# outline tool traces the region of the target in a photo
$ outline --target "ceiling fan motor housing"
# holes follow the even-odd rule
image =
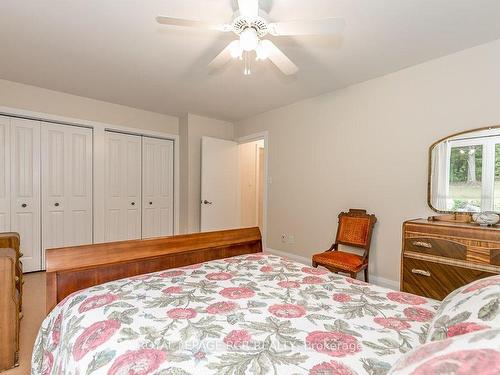
[[[264,18],[260,17],[256,17],[251,19],[244,17],[239,16],[235,18],[232,24],[233,30],[235,34],[239,35],[246,29],[251,28],[255,29],[259,39],[268,34],[268,23]]]

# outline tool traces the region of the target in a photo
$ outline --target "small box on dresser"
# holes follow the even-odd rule
[[[403,225],[402,258],[401,271],[401,290],[410,293],[441,300],[452,291],[475,280],[500,273],[500,227],[483,227],[473,223],[467,223],[455,221],[445,221],[429,218],[406,221]]]

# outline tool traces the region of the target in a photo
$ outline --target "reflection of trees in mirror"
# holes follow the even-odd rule
[[[481,199],[482,189],[481,185],[482,177],[483,145],[469,145],[471,146],[452,147],[450,154],[450,172],[449,181],[450,195],[453,200],[452,210],[457,211],[476,212],[481,210]]]
[[[480,145],[473,145],[475,146],[457,147],[451,147],[450,168],[450,183],[462,183],[475,184],[481,181],[482,177],[482,163],[483,147]]]

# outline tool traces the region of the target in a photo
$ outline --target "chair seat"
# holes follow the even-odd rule
[[[355,254],[341,251],[329,251],[313,255],[312,261],[319,265],[323,266],[327,268],[331,267],[334,268],[344,270],[351,272],[358,272],[367,266],[367,262],[363,261],[363,257]]]

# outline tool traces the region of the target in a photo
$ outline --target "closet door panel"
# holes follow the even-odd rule
[[[173,141],[143,137],[143,238],[173,235]]]
[[[121,217],[120,213],[121,209],[121,192],[122,188],[120,171],[123,169],[121,157],[124,153],[123,148],[124,146],[121,138],[117,134],[108,133],[106,136],[106,146],[107,150],[105,170],[106,180],[106,186],[105,235],[105,241],[116,241],[121,239],[122,235],[120,232],[121,221]]]
[[[174,145],[174,141],[163,140],[159,146],[159,177],[160,181],[159,186],[159,208],[160,230],[160,235],[173,235],[173,194],[174,172],[174,162],[173,157]]]
[[[159,231],[159,220],[156,207],[157,202],[156,199],[159,181],[156,176],[159,174],[158,166],[157,149],[157,143],[155,139],[143,138],[143,173],[142,177],[143,189],[143,220],[142,237],[145,238],[155,237]]]
[[[0,232],[6,232],[10,231],[10,153],[10,118],[2,116],[0,116]]]
[[[42,123],[42,193],[43,197],[42,210],[42,249],[87,244],[92,243],[92,130],[73,126],[56,125],[47,123]]]
[[[142,188],[141,179],[141,172],[142,168],[141,163],[141,140],[139,136],[127,136],[129,137],[126,142],[127,163],[124,169],[126,170],[126,179],[125,184],[127,194],[123,202],[123,207],[126,207],[126,223],[127,233],[125,233],[125,239],[141,239],[141,192]]]
[[[106,134],[106,145],[107,151],[105,168],[106,170],[106,196],[105,219],[105,241],[115,241],[141,238],[141,138],[137,136],[108,132]]]
[[[41,217],[40,206],[40,123],[32,120],[11,119],[11,230],[19,233],[21,238],[21,251],[24,255],[22,260],[25,272],[41,270],[41,244],[40,221]]]
[[[92,220],[92,158],[93,154],[92,143],[92,129],[72,127],[67,129],[67,147],[65,152],[68,156],[65,160],[65,165],[66,173],[69,177],[65,182],[65,189],[67,193],[66,200],[66,211],[69,218],[68,223],[72,224],[65,226],[65,234],[67,241],[65,246],[69,246],[93,243]]]
[[[65,246],[65,223],[68,219],[65,215],[66,200],[65,187],[65,181],[67,177],[65,174],[65,152],[66,144],[65,129],[59,126],[44,123],[41,130],[42,144],[42,193],[43,197],[42,202],[42,247],[43,251],[49,248],[61,247]]]

